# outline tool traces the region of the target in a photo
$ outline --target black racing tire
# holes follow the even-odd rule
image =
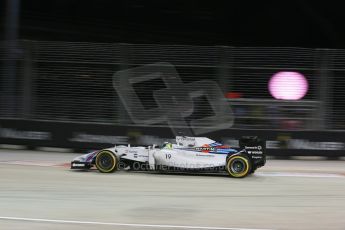
[[[251,162],[247,156],[243,154],[239,154],[237,155],[233,155],[228,157],[226,162],[226,166],[225,166],[227,173],[228,171],[229,176],[236,178],[241,178],[245,177],[250,174],[252,170],[252,166]]]
[[[107,150],[102,150],[97,154],[95,162],[96,168],[102,173],[111,173],[117,170],[118,168],[118,161],[116,156],[111,151]]]

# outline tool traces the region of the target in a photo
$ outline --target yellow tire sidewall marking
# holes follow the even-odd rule
[[[106,173],[110,172],[114,170],[117,164],[117,160],[114,154],[109,151],[102,151],[98,153],[96,159],[96,165],[97,169],[98,169],[102,172]],[[103,154],[105,154],[105,153],[110,155],[113,159],[114,163],[113,168],[112,166],[109,170],[105,170],[101,168],[103,167],[99,167],[98,160],[99,156]]]
[[[236,156],[232,157],[229,161],[228,159],[227,166],[227,170],[230,175],[234,177],[242,177],[248,173],[250,167],[249,166],[249,162],[247,158],[240,156]],[[246,170],[244,172],[240,173],[234,173],[231,171],[231,167],[230,166],[233,160],[235,160],[236,159],[241,159],[245,162],[246,166]]]

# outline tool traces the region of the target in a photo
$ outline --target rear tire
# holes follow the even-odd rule
[[[240,178],[246,177],[246,176],[250,174],[252,170],[252,166],[250,161],[248,157],[247,156],[243,154],[238,154],[240,155],[233,155],[228,157],[227,159],[226,166],[226,170],[229,174],[231,177]]]
[[[102,150],[97,154],[95,162],[96,168],[102,173],[110,173],[116,171],[118,167],[118,161],[116,156],[110,151],[106,150]]]

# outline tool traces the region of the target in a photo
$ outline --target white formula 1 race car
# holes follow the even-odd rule
[[[75,158],[71,163],[71,169],[89,169],[94,166],[102,173],[110,173],[122,169],[143,171],[148,170],[165,171],[169,172],[173,171],[184,172],[188,171],[197,172],[226,172],[232,177],[241,178],[255,172],[256,169],[265,165],[266,160],[265,153],[265,143],[256,137],[242,137],[239,142],[239,148],[234,148],[214,141],[205,137],[196,137],[176,136],[176,144],[169,143],[165,143],[160,147],[154,145],[146,147],[134,147],[121,145],[110,148],[92,152]]]

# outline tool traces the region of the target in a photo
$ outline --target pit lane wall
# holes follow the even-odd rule
[[[68,148],[80,151],[85,151],[109,147],[117,144],[148,145],[154,144],[159,145],[164,141],[174,140],[174,136],[169,127],[151,127],[129,126],[123,126],[104,124],[76,123],[41,121],[6,119],[0,119],[0,144],[23,145],[29,148],[44,147],[49,147]],[[203,135],[230,145],[236,147],[241,136],[258,136],[266,141],[267,154],[273,156],[287,157],[294,156],[323,156],[331,158],[345,156],[345,132],[339,131],[298,131],[276,130],[250,130],[228,129],[210,133]]]

